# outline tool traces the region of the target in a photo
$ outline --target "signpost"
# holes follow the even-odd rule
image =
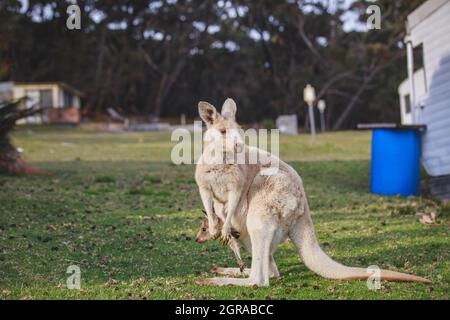
[[[308,105],[309,113],[309,120],[311,131],[312,142],[315,143],[316,141],[316,133],[314,115],[313,104],[316,99],[316,95],[315,90],[309,83],[305,88],[303,92],[304,100]]]
[[[326,130],[325,118],[325,114],[326,104],[324,100],[320,100],[318,103],[318,107],[320,114],[321,128],[321,132],[325,132]]]

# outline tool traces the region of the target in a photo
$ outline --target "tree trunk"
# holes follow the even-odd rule
[[[364,78],[364,80],[353,97],[352,98],[349,103],[344,110],[344,112],[340,115],[333,128],[334,131],[340,130],[350,115],[351,112],[357,104],[358,101],[360,97],[364,92],[369,84],[381,68],[375,68],[368,76]]]
[[[12,131],[16,124],[17,120],[30,116],[43,111],[44,110],[39,108],[36,106],[31,107],[33,108],[25,109],[21,108],[27,99],[23,98],[13,102],[0,103],[0,173],[8,173],[19,174],[23,173],[28,174],[39,174],[41,171],[30,166],[25,161],[21,159],[19,154],[16,149],[11,143],[8,135]]]
[[[8,138],[7,138],[0,142],[0,173],[17,174],[42,174],[41,170],[34,168],[28,164],[22,159],[14,146],[10,142]]]

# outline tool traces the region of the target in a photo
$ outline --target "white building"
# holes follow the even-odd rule
[[[276,121],[277,128],[278,128],[281,134],[292,135],[297,135],[298,133],[298,122],[297,115],[282,115],[284,116],[279,116]]]
[[[407,25],[408,35],[406,39],[408,55],[408,78],[399,87],[402,120],[402,124],[426,124],[427,129],[423,136],[423,164],[428,173],[432,176],[437,177],[450,175],[450,0],[429,0],[422,5],[409,15]]]
[[[78,90],[62,82],[47,82],[49,83],[35,82],[26,83],[20,82],[4,82],[0,84],[0,101],[17,100],[26,97],[28,98],[22,108],[30,108],[35,105],[45,110],[41,113],[19,121],[19,123],[32,123],[36,124],[43,123],[80,123],[80,117],[81,98],[83,94]]]

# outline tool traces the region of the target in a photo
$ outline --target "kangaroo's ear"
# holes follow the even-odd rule
[[[209,126],[213,125],[216,120],[217,120],[219,115],[218,114],[216,108],[212,105],[206,102],[201,101],[198,105],[199,114],[202,120]]]
[[[228,98],[223,104],[221,113],[224,118],[235,121],[237,106],[234,100],[230,98]]]

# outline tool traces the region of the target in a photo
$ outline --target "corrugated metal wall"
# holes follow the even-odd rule
[[[425,107],[420,113],[420,117],[419,122],[426,124],[428,128],[423,138],[423,162],[426,169],[430,175],[435,176],[450,175],[450,1],[448,1],[430,16],[411,31],[411,35],[414,46],[420,45],[422,42],[424,47],[424,67],[426,74],[426,82],[427,93],[424,101]]]

